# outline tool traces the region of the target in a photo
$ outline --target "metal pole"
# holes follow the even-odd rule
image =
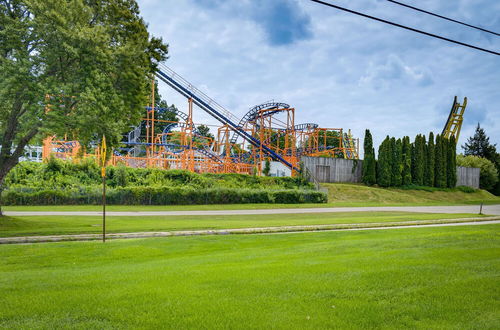
[[[481,201],[479,214],[480,215],[484,214],[482,212],[482,210],[483,204]]]
[[[102,177],[103,187],[102,203],[103,209],[103,226],[102,237],[103,243],[105,243],[106,237],[105,238],[106,230],[106,188],[106,179],[105,175]]]

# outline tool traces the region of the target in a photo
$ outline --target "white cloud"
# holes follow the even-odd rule
[[[296,123],[315,122],[324,127],[352,128],[355,135],[362,138],[365,128],[371,128],[376,145],[387,135],[398,136],[441,131],[454,96],[469,97],[469,106],[460,140],[461,145],[473,132],[476,118],[480,121],[493,142],[500,144],[500,65],[498,57],[447,43],[321,6],[308,1],[295,2],[302,16],[310,18],[310,35],[283,45],[273,45],[268,34],[272,26],[259,22],[254,13],[245,12],[253,1],[218,1],[221,7],[216,10],[198,4],[193,0],[140,0],[139,4],[145,20],[150,23],[150,31],[170,44],[170,57],[167,64],[238,116],[242,116],[253,105],[272,99],[288,103],[296,108]],[[367,0],[355,2],[343,0],[337,3],[344,6],[492,49],[500,50],[500,38],[487,38],[481,33],[401,8],[384,1],[375,2]],[[417,6],[475,23],[494,24],[489,28],[500,30],[500,2],[481,0],[477,4],[462,0],[458,2],[424,0]],[[185,101],[164,85],[160,91],[170,101],[184,106]],[[199,110],[195,115],[195,120],[217,123]],[[265,0],[265,3],[282,0]]]

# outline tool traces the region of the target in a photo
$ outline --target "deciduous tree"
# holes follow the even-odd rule
[[[167,48],[161,40],[150,36],[145,23],[139,15],[138,4],[133,0],[97,0],[93,1],[39,0],[2,0],[0,4],[0,132],[2,148],[0,152],[0,181],[2,185],[6,175],[18,162],[26,145],[37,135],[66,134],[72,139],[77,139],[86,145],[104,135],[111,146],[120,143],[122,132],[127,130],[131,124],[138,124],[149,91],[151,75],[155,69],[155,62],[166,59]]]

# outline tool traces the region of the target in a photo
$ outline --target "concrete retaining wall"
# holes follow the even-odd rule
[[[315,178],[322,183],[339,183],[343,182],[354,183],[360,183],[362,176],[362,160],[358,160],[356,166],[354,160],[318,157],[307,157],[303,156],[301,160]],[[463,185],[475,188],[479,188],[479,174],[480,170],[477,168],[458,167],[457,168],[457,186]],[[355,167],[353,171],[353,166]]]

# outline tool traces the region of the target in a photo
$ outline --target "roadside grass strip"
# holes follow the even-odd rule
[[[374,223],[460,218],[481,217],[470,213],[453,214],[439,213],[421,213],[386,211],[369,212],[359,212],[304,213],[273,214],[205,215],[146,216],[107,216],[106,233],[153,232],[196,230],[209,230],[290,226],[323,225],[361,223]],[[60,235],[89,234],[97,234],[102,232],[102,216],[57,216],[51,215],[49,216],[28,216],[0,217],[0,237]]]
[[[161,237],[184,236],[213,235],[246,234],[262,234],[285,233],[328,231],[372,229],[418,226],[440,225],[453,224],[470,224],[484,222],[498,223],[496,220],[500,220],[500,216],[492,217],[459,218],[447,219],[393,222],[371,223],[359,223],[320,225],[287,226],[271,227],[236,228],[213,230],[197,230],[157,232],[140,232],[118,233],[110,233],[106,235],[106,239],[123,239],[142,238]],[[12,237],[6,237],[0,238],[0,244],[13,244],[36,243],[71,241],[81,241],[102,240],[102,234],[77,234],[75,235],[58,235],[36,236]]]

